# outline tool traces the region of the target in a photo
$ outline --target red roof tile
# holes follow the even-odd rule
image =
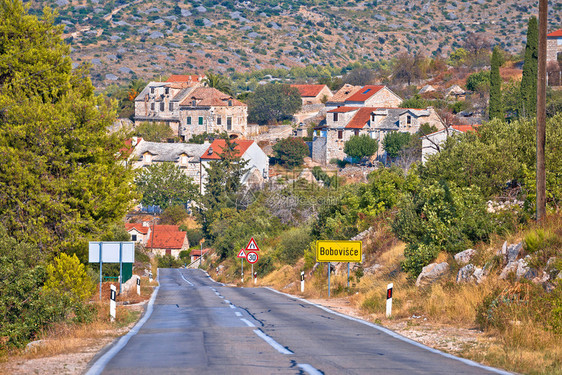
[[[354,111],[362,107],[348,107],[342,106],[328,111],[328,113],[344,113]]]
[[[361,86],[353,86],[349,84],[345,84],[342,88],[339,89],[329,101],[329,102],[336,103],[341,103],[345,102],[348,98],[355,94],[355,93],[361,89]]]
[[[144,227],[142,223],[125,223],[125,227],[127,231],[129,231],[133,229],[135,229],[139,232],[143,234],[147,234],[149,230],[149,227],[145,226]]]
[[[360,108],[358,112],[357,113],[346,126],[345,128],[348,129],[363,129],[369,120],[372,111],[376,110],[376,108],[368,107],[363,107],[365,108]]]
[[[201,250],[199,249],[192,249],[190,253],[191,256],[200,256],[201,254]],[[204,255],[210,251],[212,249],[208,248],[206,248],[202,250],[203,255]]]
[[[356,102],[363,102],[368,99],[379,91],[385,87],[381,85],[367,85],[365,86],[364,86],[354,94],[346,99],[346,103],[347,101]]]
[[[223,93],[218,90],[214,88],[208,87],[198,87],[191,92],[179,105],[192,105],[192,101],[196,99],[196,106],[229,106],[229,101],[232,106],[245,106],[247,105],[235,99],[231,96],[227,94]]]
[[[220,160],[221,158],[222,150],[226,147],[226,143],[224,139],[215,139],[213,142],[201,157],[201,159],[212,160]],[[235,144],[236,157],[241,157],[254,142],[253,140],[234,140],[230,141]]]
[[[176,231],[178,232],[168,231],[160,231],[156,230],[152,232],[149,240],[147,244],[150,248],[165,249],[180,249],[183,247],[186,237],[186,232]]]
[[[199,82],[202,77],[198,75],[172,75],[165,81],[168,82]]]
[[[463,132],[472,131],[476,130],[476,129],[479,125],[480,124],[477,124],[473,125],[452,125],[452,128],[459,131]]]
[[[559,30],[552,32],[548,34],[547,33],[547,37],[562,37],[562,29],[559,29]]]
[[[316,97],[322,90],[327,85],[303,85],[291,84],[291,88],[292,87],[296,88],[299,92],[301,97]]]

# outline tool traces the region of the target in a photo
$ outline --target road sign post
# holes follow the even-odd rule
[[[241,258],[241,281],[242,283],[244,282],[243,275],[244,277],[243,266],[243,261],[246,256],[244,249],[241,249],[236,257]]]
[[[362,241],[340,241],[320,240],[316,242],[316,258],[317,262],[328,262],[328,297],[330,297],[331,281],[330,274],[331,276],[331,262],[348,262],[348,280],[347,284],[349,288],[349,262],[361,263],[362,257]]]
[[[122,276],[123,272],[123,263],[130,263],[134,263],[135,243],[131,241],[118,242],[112,241],[106,241],[102,242],[94,241],[89,241],[89,250],[88,259],[89,263],[100,263],[100,278],[99,282],[100,292],[100,302],[102,298],[103,267],[103,263],[119,263],[119,268],[120,272],[119,279],[119,292],[121,294],[123,278]]]

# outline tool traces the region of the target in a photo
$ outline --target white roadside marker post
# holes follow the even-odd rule
[[[255,272],[253,273],[254,277],[254,284],[257,284],[257,272]]]
[[[152,282],[153,281],[153,277],[152,272],[149,272],[149,282]]]
[[[301,271],[301,293],[304,293],[304,275],[305,275],[304,271]]]
[[[116,296],[116,287],[113,285],[111,285],[110,288],[110,317],[111,321],[114,321],[116,317],[116,300],[115,302]]]
[[[387,318],[391,317],[392,309],[392,297],[393,287],[393,283],[391,283],[387,285],[387,292],[386,297],[387,295],[386,304],[386,316]]]
[[[137,293],[140,297],[141,294],[140,283],[140,277],[138,277],[137,280]]]

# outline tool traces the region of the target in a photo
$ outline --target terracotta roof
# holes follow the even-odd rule
[[[215,139],[213,142],[201,157],[201,159],[212,160],[220,160],[221,158],[222,150],[226,147],[226,143],[224,139]],[[253,140],[232,140],[231,142],[235,144],[235,149],[237,152],[235,156],[240,158],[254,142]]]
[[[466,132],[476,130],[476,129],[479,125],[480,124],[477,124],[473,125],[452,125],[452,128],[459,131],[464,132]]]
[[[165,81],[168,82],[198,82],[204,77],[202,77],[198,75],[172,75]]]
[[[367,85],[365,86],[364,86],[354,94],[347,98],[345,101],[358,102],[363,102],[368,99],[379,91],[385,87],[381,85]]]
[[[299,92],[301,97],[316,97],[322,90],[327,85],[302,85],[292,84],[289,86],[296,88]]]
[[[345,127],[347,129],[361,129],[365,127],[370,118],[371,112],[373,112],[377,108],[365,107],[364,108],[360,108],[356,115],[355,115]]]
[[[351,96],[361,89],[361,86],[355,86],[348,84],[346,84],[336,92],[332,98],[330,98],[329,102],[344,102]]]
[[[223,93],[218,90],[214,88],[208,87],[198,87],[193,90],[180,104],[181,105],[192,106],[192,102],[195,98],[196,102],[196,106],[229,106],[229,100],[232,106],[245,106],[247,105],[235,99],[231,96],[227,94]]]
[[[144,227],[142,223],[125,223],[125,227],[127,231],[134,229],[143,234],[148,234],[149,230],[149,227],[145,226]]]
[[[354,111],[362,107],[350,107],[342,106],[328,111],[328,113],[344,113]]]
[[[201,254],[201,250],[199,249],[192,249],[190,253],[191,256],[200,256]],[[207,253],[211,250],[210,248],[206,248],[202,250],[203,255]]]
[[[562,29],[559,29],[559,30],[552,32],[548,34],[547,33],[547,37],[562,37]]]
[[[150,248],[165,249],[180,249],[183,247],[186,237],[186,232],[176,231],[158,231],[157,229],[152,232],[147,244]]]

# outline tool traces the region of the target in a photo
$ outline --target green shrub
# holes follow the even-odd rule
[[[88,274],[84,265],[80,263],[76,255],[70,256],[62,252],[59,256],[54,258],[53,262],[47,265],[47,279],[42,289],[48,293],[61,296],[65,295],[69,297],[71,301],[86,301],[91,297],[95,290],[95,283]]]
[[[183,265],[181,261],[181,260],[175,258],[171,255],[167,254],[168,255],[161,256],[157,256],[158,268],[178,268],[182,266]]]
[[[278,246],[276,252],[278,258],[281,262],[289,264],[295,264],[305,254],[305,250],[310,247],[311,237],[309,228],[305,227],[298,227],[296,228],[292,228],[282,233],[281,237],[281,241]]]

